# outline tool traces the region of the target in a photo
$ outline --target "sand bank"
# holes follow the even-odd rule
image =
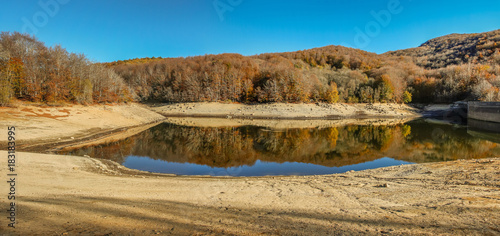
[[[84,141],[94,141],[98,138],[107,140],[124,138],[139,127],[162,121],[164,117],[150,110],[146,106],[138,104],[131,104],[127,105],[104,105],[84,106],[78,105],[59,107],[41,107],[37,106],[21,105],[15,108],[0,108],[0,130],[7,130],[8,125],[16,127],[16,131],[17,148],[25,150],[29,150],[44,151],[55,145],[62,145]],[[0,150],[5,150],[7,138],[7,133],[0,135]]]
[[[200,117],[239,118],[250,119],[331,119],[354,118],[395,118],[414,117],[419,115],[419,110],[409,106],[401,104],[326,104],[322,103],[312,104],[290,104],[280,103],[251,105],[239,104],[228,104],[207,102],[205,103],[190,103],[168,104],[160,104],[152,106],[152,110],[169,117],[183,116]]]

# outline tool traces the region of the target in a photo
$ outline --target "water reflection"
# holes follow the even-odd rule
[[[69,154],[84,155],[112,160],[121,163],[130,168],[167,173],[206,175],[245,175],[328,174],[342,172],[348,169],[367,169],[390,165],[491,157],[500,155],[500,146],[477,136],[468,135],[466,127],[427,122],[422,119],[396,125],[351,125],[339,127],[274,130],[255,126],[231,127],[192,127],[166,123],[161,124],[137,135],[118,142],[105,145],[87,147],[69,152]]]

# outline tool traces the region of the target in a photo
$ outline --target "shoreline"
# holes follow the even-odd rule
[[[318,119],[306,119],[302,120],[288,119],[245,119],[231,118],[233,119],[211,117],[213,118],[185,117],[167,117],[164,121],[170,123],[182,126],[197,127],[230,127],[253,126],[265,127],[273,130],[292,129],[315,128],[321,128],[336,127],[350,125],[373,125],[377,126],[382,125],[395,125],[405,123],[420,117],[394,118],[377,118],[339,119],[332,120]]]
[[[323,103],[309,104],[275,103],[247,105],[245,104],[228,104],[212,102],[202,102],[198,103],[157,104],[149,106],[152,110],[167,117],[184,117],[207,118],[250,119],[269,119],[292,120],[336,120],[341,119],[400,118],[417,117],[421,116],[420,110],[403,104],[383,104],[379,103],[371,104],[342,104],[344,103],[330,104]]]

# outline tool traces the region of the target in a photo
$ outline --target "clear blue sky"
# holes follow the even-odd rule
[[[230,52],[251,55],[267,52],[293,51],[329,45],[344,45],[378,53],[418,46],[422,43],[431,38],[452,33],[469,33],[490,31],[500,28],[500,0],[459,1],[395,0],[312,0],[306,1],[276,0],[134,0],[1,0],[0,31],[24,31],[28,33],[36,33],[36,37],[48,45],[60,44],[70,52],[85,53],[90,59],[100,62],[106,62],[141,57],[181,57]],[[381,14],[381,21],[377,21],[372,12],[389,14]]]

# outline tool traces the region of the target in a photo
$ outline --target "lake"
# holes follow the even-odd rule
[[[361,170],[407,164],[493,157],[500,155],[500,146],[494,141],[499,139],[487,138],[498,134],[485,134],[481,131],[472,131],[463,125],[453,125],[429,120],[419,119],[404,123],[387,125],[368,124],[358,125],[336,125],[312,128],[274,128],[252,125],[221,127],[204,127],[190,126],[171,123],[163,123],[126,139],[116,142],[102,145],[90,146],[69,151],[61,151],[60,154],[83,155],[115,161],[129,168],[152,172],[185,175],[238,176],[295,175],[312,175],[341,173],[352,170]]]

